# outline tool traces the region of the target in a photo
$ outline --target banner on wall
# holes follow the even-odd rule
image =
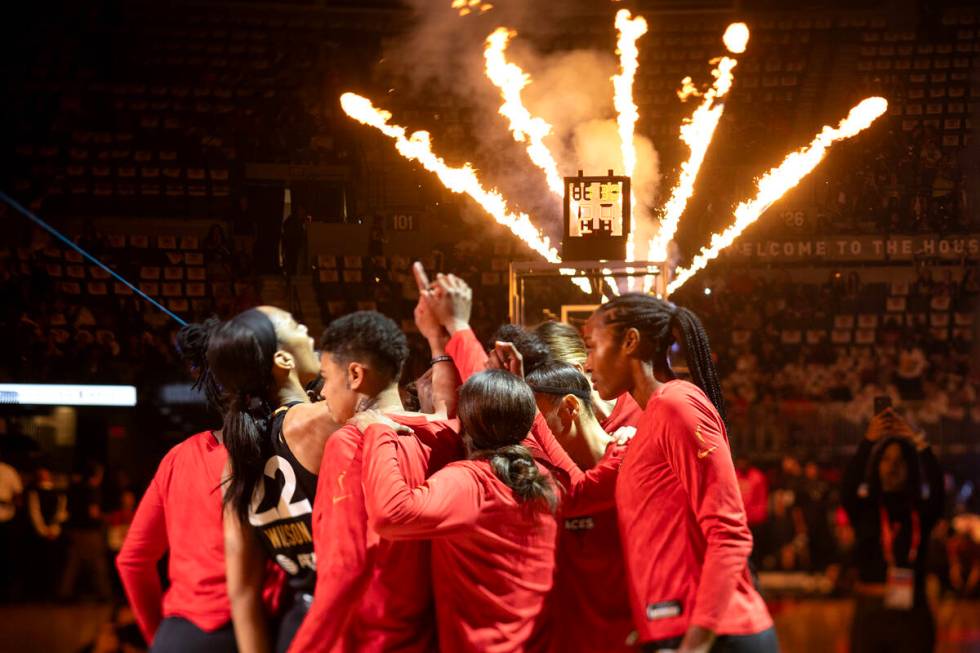
[[[980,258],[980,234],[963,236],[948,236],[942,237],[935,235],[881,237],[873,236],[813,238],[809,239],[750,241],[737,241],[723,253],[731,262],[744,262],[835,261],[893,262],[898,261],[910,261],[920,258],[935,258],[957,260],[964,257],[973,259]]]

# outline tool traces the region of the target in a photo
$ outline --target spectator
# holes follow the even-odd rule
[[[88,463],[83,477],[74,483],[70,489],[68,499],[69,517],[65,525],[68,543],[68,556],[58,595],[61,600],[70,600],[76,595],[78,574],[84,567],[99,600],[108,601],[112,595],[109,575],[102,504],[102,487],[104,472],[102,466],[96,463]]]
[[[23,489],[21,478],[15,468],[0,459],[0,599],[7,600],[14,598],[18,563],[15,546],[18,542],[17,523],[15,519],[21,500]]]
[[[806,462],[799,500],[801,511],[807,534],[809,570],[818,572],[825,570],[834,557],[833,540],[829,518],[831,506],[831,486],[821,478],[819,464],[812,462]]]
[[[32,548],[38,574],[35,590],[37,598],[47,598],[54,594],[63,550],[62,526],[67,519],[67,495],[55,485],[51,471],[46,466],[42,465],[37,467],[35,483],[27,494],[27,507],[33,529]]]
[[[949,561],[950,586],[960,596],[966,598],[980,598],[980,516],[973,514],[963,514],[955,516],[952,522],[952,532],[947,542],[947,549]]]
[[[112,570],[113,589],[118,599],[124,597],[124,591],[116,569],[115,560],[121,550],[135,513],[136,501],[135,495],[131,489],[126,488],[121,491],[119,497],[119,507],[106,516],[108,551],[112,562],[111,566]]]
[[[909,424],[890,408],[873,418],[864,438],[846,470],[842,488],[842,502],[856,534],[855,559],[859,580],[855,588],[858,594],[851,634],[851,650],[855,653],[886,650],[898,653],[926,653],[934,649],[935,625],[925,592],[929,534],[941,517],[944,499],[943,477],[938,462],[922,436],[914,432]],[[920,479],[920,464],[926,477]]]
[[[898,367],[896,371],[896,384],[901,395],[904,400],[918,400],[923,398],[922,382],[924,373],[928,365],[925,355],[922,349],[908,337],[900,348],[898,355]]]
[[[794,456],[784,456],[782,463],[782,475],[779,487],[770,493],[771,513],[772,517],[769,532],[771,551],[777,556],[763,561],[766,568],[775,568],[787,571],[799,569],[801,554],[805,551],[806,535],[805,525],[798,503],[802,487],[802,472],[799,461]]]
[[[747,521],[753,536],[753,548],[752,559],[758,564],[760,555],[766,544],[764,534],[764,529],[768,516],[768,482],[763,472],[758,468],[752,465],[748,459],[740,455],[735,462],[736,474],[747,515]]]
[[[300,273],[306,272],[305,260],[306,232],[311,219],[303,205],[297,204],[295,210],[282,222],[281,243],[283,273],[288,278]]]

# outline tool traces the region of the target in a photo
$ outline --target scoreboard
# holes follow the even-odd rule
[[[607,176],[584,176],[580,170],[578,176],[565,178],[564,211],[564,234],[562,246],[562,258],[566,260],[625,260],[626,244],[631,227],[630,178],[625,176],[615,176],[610,169]]]

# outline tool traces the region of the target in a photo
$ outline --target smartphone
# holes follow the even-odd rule
[[[874,397],[874,415],[878,415],[892,407],[892,400],[890,396],[885,395],[881,396]]]

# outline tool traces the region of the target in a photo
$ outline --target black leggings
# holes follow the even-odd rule
[[[292,606],[284,613],[279,623],[278,632],[276,638],[276,653],[285,653],[289,647],[296,633],[300,627],[312,602],[312,595],[301,593],[297,593],[294,597]]]
[[[779,647],[778,642],[774,627],[759,633],[748,635],[720,635],[710,649],[710,653],[779,653]],[[644,644],[641,650],[647,653],[655,653],[662,650],[678,649],[683,638],[679,637],[670,640]]]
[[[188,620],[180,617],[168,617],[162,621],[155,635],[150,653],[238,653],[233,628],[230,622],[217,630],[210,632],[204,631]]]

